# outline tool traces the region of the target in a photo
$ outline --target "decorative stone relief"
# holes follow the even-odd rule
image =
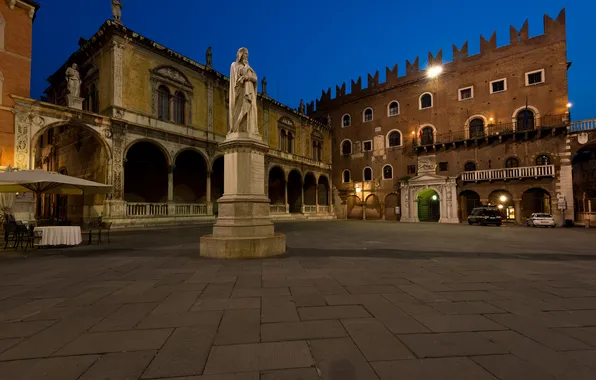
[[[112,63],[114,79],[113,86],[113,105],[120,107],[122,107],[122,100],[123,78],[123,44],[114,40],[112,44],[113,61]]]
[[[208,99],[208,131],[213,131],[213,84],[210,80],[208,83],[207,101]]]
[[[30,169],[29,161],[30,153],[30,125],[31,121],[28,113],[18,113],[15,117],[16,121],[15,152],[15,164],[18,169]]]
[[[113,158],[113,193],[113,199],[121,200],[123,196],[123,137],[125,132],[123,128],[119,126],[114,126],[112,130]]]
[[[424,174],[436,174],[436,166],[437,168],[436,160],[436,156],[432,155],[428,156],[424,156],[418,157],[418,173],[419,175]]]
[[[193,87],[192,86],[187,80],[182,73],[181,73],[177,70],[171,67],[161,67],[163,68],[159,68],[156,72],[160,75],[175,82],[182,84],[189,87]]]

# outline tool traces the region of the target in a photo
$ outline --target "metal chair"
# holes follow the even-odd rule
[[[108,231],[107,232],[108,243],[110,243],[110,232],[112,224],[112,222],[102,222],[99,234],[99,238],[98,245],[101,241],[101,234],[102,230]]]

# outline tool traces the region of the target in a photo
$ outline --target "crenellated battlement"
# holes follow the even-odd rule
[[[529,46],[538,47],[562,41],[566,39],[566,16],[564,7],[555,19],[546,14],[543,19],[544,33],[533,38],[529,38],[529,23],[527,19],[519,30],[515,26],[510,26],[510,40],[508,45],[497,47],[497,31],[493,32],[488,39],[484,36],[480,35],[479,47],[480,53],[469,56],[469,44],[466,40],[460,48],[456,45],[452,45],[453,58],[451,62],[443,63],[443,48],[435,54],[428,52],[428,67],[449,64],[448,70],[457,70],[457,65],[470,63],[481,64],[484,57],[488,60],[497,58],[506,54],[516,53]],[[423,79],[425,74],[420,70],[420,58],[416,57],[413,61],[406,60],[406,75],[399,76],[397,63],[391,69],[388,65],[385,70],[385,82],[380,82],[379,71],[367,75],[367,88],[362,88],[362,76],[351,80],[350,92],[346,89],[346,82],[335,86],[335,98],[331,93],[331,87],[323,91],[320,98],[307,104],[307,113],[311,114],[326,109],[338,102],[348,101],[397,86]]]

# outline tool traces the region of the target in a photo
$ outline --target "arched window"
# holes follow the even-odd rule
[[[420,135],[421,145],[430,145],[434,143],[434,131],[432,127],[428,126],[422,129]]]
[[[373,175],[372,168],[368,167],[366,167],[363,172],[363,181],[372,181]]]
[[[363,121],[365,122],[372,121],[373,119],[373,112],[372,108],[368,108],[364,110],[363,115]]]
[[[516,130],[519,131],[526,131],[534,129],[534,124],[535,126],[534,119],[534,112],[528,109],[527,109],[520,111],[517,116],[517,123]]]
[[[158,118],[162,120],[170,120],[170,93],[168,88],[162,85],[158,87]]]
[[[174,95],[173,104],[173,111],[174,121],[178,124],[185,124],[185,110],[186,98],[184,94],[180,90]]]
[[[294,136],[292,132],[288,132],[287,139],[287,152],[289,153],[293,153],[294,149],[293,150]]]
[[[393,172],[392,167],[391,165],[385,165],[383,168],[383,179],[392,179]]]
[[[505,165],[506,168],[515,168],[519,167],[519,161],[518,159],[514,157],[511,157],[506,160]]]
[[[351,174],[349,170],[344,170],[343,173],[343,179],[342,177],[343,183],[349,183],[351,180]]]
[[[464,171],[467,172],[476,171],[476,164],[473,162],[467,162],[464,166]]]
[[[279,149],[284,152],[287,150],[287,134],[285,130],[281,128],[280,132],[279,145]]]
[[[349,114],[345,114],[342,119],[342,127],[349,127],[351,124],[351,116]]]
[[[388,146],[391,147],[401,146],[401,133],[397,131],[391,131],[388,138]]]
[[[399,104],[397,101],[393,101],[389,104],[388,111],[388,115],[391,116],[395,116],[399,114]]]
[[[540,166],[543,165],[550,165],[551,163],[549,156],[542,154],[543,155],[539,155],[536,159],[536,165]]]
[[[350,140],[346,140],[342,142],[341,149],[342,155],[350,155],[352,152],[352,144]]]
[[[471,139],[476,138],[483,137],[484,135],[484,120],[481,118],[475,118],[469,122],[469,135]]]
[[[430,93],[426,93],[420,96],[420,109],[431,108],[433,105],[433,101],[432,96]]]

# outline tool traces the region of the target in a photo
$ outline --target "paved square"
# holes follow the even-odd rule
[[[210,230],[207,226],[138,231],[115,231],[111,243],[58,250],[40,250],[23,255],[9,251],[0,254],[0,379],[35,379],[78,380],[107,379],[267,380],[482,379],[596,379],[596,231],[581,229],[537,229],[504,226],[500,228],[454,225],[335,221],[277,223],[276,229],[287,233],[288,253],[284,257],[262,260],[215,261],[198,257],[199,237]]]

